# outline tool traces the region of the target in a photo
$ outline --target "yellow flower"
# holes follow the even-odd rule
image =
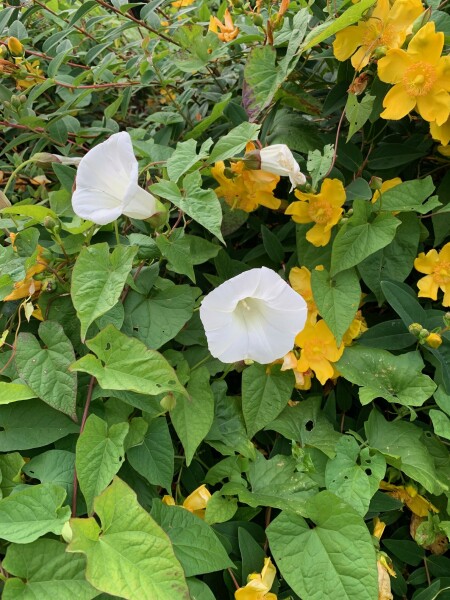
[[[205,483],[191,493],[183,502],[182,507],[203,519],[204,518],[206,506],[211,496],[210,492],[206,488]],[[172,496],[165,495],[162,500],[163,503],[170,506],[175,506],[175,501]]]
[[[337,362],[342,355],[344,350],[343,342],[338,348],[334,337],[323,319],[314,324],[308,322],[304,328],[296,337],[295,344],[301,348],[301,353],[297,365],[297,369],[302,372],[306,372],[309,368],[313,371],[322,385],[329,379],[335,377],[336,373],[332,363]]]
[[[271,562],[271,558],[264,558],[264,566],[260,574],[258,573],[253,573],[249,575],[247,585],[235,591],[235,600],[277,600],[277,596],[273,593],[269,592],[272,586],[276,575],[276,568]]]
[[[7,45],[8,49],[12,56],[23,56],[24,52],[24,48],[21,42],[16,38],[11,36],[8,40]]]
[[[28,297],[33,295],[40,291],[41,287],[41,281],[38,281],[33,278],[36,274],[43,272],[46,268],[48,263],[42,256],[44,249],[42,246],[38,245],[38,251],[35,263],[30,266],[26,271],[25,278],[21,281],[14,283],[14,288],[12,292],[3,299],[3,301],[11,301]],[[16,251],[14,244],[16,234],[12,233],[10,235],[13,247]]]
[[[407,51],[400,49],[389,50],[384,58],[378,62],[378,75],[381,80],[388,83],[394,84],[385,97],[383,103],[384,110],[380,116],[385,119],[397,120],[402,118],[415,108],[424,120],[434,122],[440,127],[448,119],[450,112],[450,56],[440,57],[444,44],[444,34],[440,32],[436,33],[434,22],[428,22],[413,38],[409,43]]]
[[[219,40],[225,42],[229,42],[236,38],[239,32],[239,28],[235,27],[230,13],[228,9],[226,9],[224,15],[224,23],[221,22],[217,17],[213,16],[210,17],[209,30],[217,34]]]
[[[164,88],[160,88],[160,94],[161,96],[159,100],[160,104],[166,104],[169,102],[171,102],[176,99],[176,94],[173,92]]]
[[[395,577],[395,573],[389,565],[385,557],[382,556],[381,558],[377,560],[378,586],[378,600],[393,600],[393,596],[391,590],[390,574],[392,573]]]
[[[215,190],[216,195],[223,198],[232,208],[238,208],[246,212],[251,212],[257,209],[260,204],[271,209],[278,209],[281,203],[273,194],[273,192],[280,178],[276,175],[259,170],[247,170],[243,161],[239,161],[231,165],[231,169],[233,177],[227,177],[225,173],[225,166],[223,161],[218,161],[211,170],[211,173],[220,185]]]
[[[448,145],[450,141],[450,116],[442,125],[438,125],[434,122],[430,123],[430,133],[433,139],[438,140],[444,147]]]
[[[303,297],[307,304],[308,314],[307,318],[309,322],[314,323],[316,322],[319,312],[314,300],[311,285],[311,273],[307,267],[304,266],[300,268],[296,267],[292,268],[289,274],[289,281],[293,289]],[[323,270],[323,266],[321,265],[316,267],[316,270]]]
[[[429,501],[418,493],[414,486],[410,485],[404,486],[398,486],[381,480],[379,487],[380,489],[388,491],[388,494],[404,503],[414,514],[420,517],[427,517],[430,511],[437,513],[438,509]]]
[[[311,387],[312,372],[309,370],[303,373],[297,369],[298,360],[295,354],[291,351],[284,356],[282,363],[281,371],[292,370],[295,377],[295,388],[302,390],[309,390]],[[281,362],[280,360],[275,362]]]
[[[395,178],[384,181],[381,185],[381,189],[375,191],[372,198],[372,203],[374,203],[379,199],[381,195],[390,189],[402,183],[402,179],[398,177],[395,177]]]
[[[439,252],[435,249],[430,250],[427,254],[421,252],[414,262],[415,269],[421,273],[425,273],[426,277],[421,278],[417,283],[419,291],[418,296],[437,300],[437,293],[439,288],[445,293],[442,302],[443,306],[450,306],[450,243],[447,243]]]
[[[377,517],[375,517],[374,520],[374,528],[373,535],[380,540],[384,532],[386,525],[386,524]]]
[[[43,81],[44,80],[43,72],[39,67],[40,64],[38,60],[31,62],[25,62],[21,63],[21,67],[24,67],[26,71],[24,74],[20,75],[21,78],[16,80],[16,87],[19,89],[27,89],[32,86]]]
[[[344,187],[341,181],[337,179],[324,179],[319,194],[306,193],[296,190],[294,195],[301,201],[295,201],[290,204],[284,214],[292,215],[293,220],[297,223],[316,223],[306,234],[306,239],[315,246],[326,246],[330,240],[332,227],[337,224],[343,211],[342,207],[346,199],[346,195]]]
[[[362,311],[357,311],[354,319],[347,330],[343,336],[342,340],[345,346],[351,345],[353,341],[361,336],[368,329],[367,324],[361,312]]]
[[[171,2],[171,6],[175,8],[183,8],[192,5],[195,0],[177,0],[173,2]]]
[[[391,8],[389,0],[378,0],[370,17],[366,20],[348,27],[337,33],[333,46],[334,56],[342,62],[352,56],[351,63],[356,70],[360,70],[366,66],[374,52],[378,48],[400,48],[403,44],[407,35],[411,32],[411,28],[414,21],[424,10],[421,0],[397,0]]]

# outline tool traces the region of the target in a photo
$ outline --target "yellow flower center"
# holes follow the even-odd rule
[[[450,262],[439,261],[433,269],[433,277],[434,281],[440,285],[450,283]]]
[[[312,338],[311,340],[308,340],[303,349],[303,351],[307,359],[316,358],[323,354],[324,346],[320,340],[316,338]]]
[[[429,93],[437,78],[436,70],[434,66],[422,61],[411,65],[406,71],[402,81],[407,93],[411,96],[423,96]]]
[[[322,224],[329,222],[332,216],[332,208],[328,202],[324,200],[317,200],[309,204],[308,213],[311,220],[317,223]]]

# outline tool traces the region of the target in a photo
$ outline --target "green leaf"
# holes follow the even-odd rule
[[[349,123],[349,130],[346,142],[347,142],[352,138],[354,134],[362,128],[369,118],[373,108],[375,97],[367,94],[362,98],[361,102],[358,102],[357,96],[349,92],[345,110],[346,117]]]
[[[73,492],[73,486],[75,463],[75,453],[64,450],[55,450],[46,451],[31,458],[31,460],[25,464],[22,470],[30,478],[39,480],[42,483],[51,483],[59,486],[65,489],[67,494],[66,504],[71,504]]]
[[[338,233],[333,243],[331,263],[331,273],[333,276],[340,272],[359,264],[363,260],[375,252],[386,246],[394,239],[397,227],[402,223],[391,214],[383,213],[376,217],[372,222],[361,223],[353,221],[353,216]]]
[[[421,231],[421,225],[416,215],[409,213],[404,213],[398,216],[401,222],[391,243],[368,257],[358,265],[358,269],[364,282],[375,294],[379,303],[383,303],[384,297],[381,287],[381,281],[390,279],[400,282],[404,281],[411,271],[413,267],[414,260],[417,255],[418,247]]]
[[[440,409],[450,416],[450,396],[445,392],[444,388],[440,386],[434,393],[434,398],[436,402]]]
[[[71,291],[72,300],[81,324],[81,337],[84,342],[89,326],[95,319],[109,311],[118,301],[132,266],[133,259],[137,251],[137,247],[117,246],[110,255],[108,243],[100,243],[82,249],[73,268]]]
[[[72,370],[86,372],[95,377],[103,389],[118,390],[127,390],[149,395],[156,395],[166,392],[177,392],[185,395],[185,391],[178,380],[175,372],[161,354],[154,350],[150,350],[141,341],[129,337],[120,332],[112,325],[108,326],[92,339],[86,342],[87,347],[96,354],[97,358],[90,354],[83,357],[71,365]]]
[[[431,206],[421,204],[433,193],[435,187],[431,176],[428,176],[423,179],[417,179],[405,182],[393,187],[382,194],[375,204],[375,209],[380,208],[384,211],[400,211],[404,212],[409,211],[424,213],[439,205],[439,202]]]
[[[209,154],[203,145],[198,155],[196,152],[197,142],[193,139],[182,142],[178,142],[174,152],[167,162],[166,166],[169,178],[175,182],[185,173],[199,161],[206,158]]]
[[[202,581],[198,579],[194,578],[188,578],[187,581],[191,600],[215,600],[215,597],[210,588]]]
[[[19,453],[15,452],[13,453],[0,455],[0,498],[3,497],[9,496],[17,485],[22,484],[22,480],[21,475],[23,466],[25,465],[25,461]]]
[[[306,507],[309,498],[317,492],[317,483],[306,473],[299,472],[297,462],[292,456],[277,455],[267,460],[258,452],[255,460],[251,462],[248,471],[248,477],[251,489],[250,491],[240,483],[230,482],[225,484],[220,492],[225,495],[237,495],[240,501],[252,507],[263,506],[269,506],[283,510],[287,509],[306,516]]]
[[[180,274],[187,275],[195,284],[195,275],[192,262],[190,255],[190,245],[189,240],[182,236],[174,239],[165,237],[161,235],[156,238],[156,243],[163,257],[167,259],[168,263],[167,268],[170,270]]]
[[[311,186],[316,187],[318,183],[328,172],[332,164],[334,153],[334,145],[328,144],[323,147],[322,153],[319,149],[312,150],[308,152],[307,165],[307,169],[312,179]]]
[[[223,96],[220,102],[214,104],[210,114],[204,118],[184,136],[186,140],[193,139],[197,139],[215,122],[220,118],[224,116],[224,110],[228,105],[232,97],[231,92]]]
[[[291,397],[294,385],[294,378],[291,372],[281,372],[279,366],[273,366],[268,373],[264,365],[255,364],[245,369],[242,378],[242,408],[249,438],[251,438],[271,421],[276,418],[286,405]]]
[[[0,406],[0,421],[1,425],[0,436],[0,452],[41,447],[60,439],[71,433],[77,433],[80,429],[69,417],[51,408],[39,400],[30,400],[7,406]]]
[[[365,405],[380,397],[385,399],[389,402],[409,406],[421,406],[435,391],[436,385],[430,377],[421,373],[424,366],[420,353],[416,351],[396,356],[385,350],[376,348],[370,348],[359,345],[346,348],[343,355],[336,364],[336,367],[345,378],[351,382],[360,386],[359,395],[361,403]]]
[[[15,364],[22,380],[34,391],[36,395],[50,406],[74,418],[77,416],[75,412],[77,391],[77,374],[69,372],[68,367],[75,359],[75,354],[72,344],[59,323],[50,321],[44,321],[39,325],[38,334],[45,346],[42,349],[37,339],[31,333],[19,333],[15,356]]]
[[[336,446],[336,455],[334,459],[328,461],[325,473],[325,480],[327,489],[352,506],[358,514],[364,517],[368,510],[371,499],[378,489],[380,481],[385,476],[386,464],[385,459],[380,453],[372,451],[368,448],[361,449],[355,439],[348,435],[341,437]]]
[[[332,18],[333,19],[317,26],[306,36],[305,40],[300,49],[302,53],[320,43],[345,28],[360,20],[363,14],[374,4],[376,0],[362,0],[356,5],[350,6],[345,12],[336,19]]]
[[[408,476],[424,486],[426,490],[433,494],[438,495],[449,488],[448,484],[441,481],[434,464],[433,459],[425,445],[421,440],[422,430],[412,423],[400,421],[388,422],[378,411],[373,410],[365,424],[366,434],[370,447],[379,450],[385,457],[388,464],[400,470]]]
[[[14,577],[10,577],[6,580],[2,598],[6,600],[46,600],[51,597],[55,600],[72,597],[78,600],[89,600],[97,596],[99,592],[86,581],[84,573],[86,566],[86,560],[84,556],[71,555],[66,552],[66,545],[56,540],[48,539],[41,539],[29,544],[12,544],[8,546],[3,563],[4,568]]]
[[[361,291],[358,278],[356,271],[352,269],[341,271],[332,278],[325,269],[321,271],[314,269],[311,273],[311,286],[315,302],[321,315],[335,337],[338,346],[341,344],[342,338],[355,317],[357,311],[361,300]]]
[[[100,521],[101,527],[94,518],[78,519],[71,519],[73,538],[67,549],[68,552],[80,552],[85,554],[87,559],[86,578],[98,590],[130,600],[172,600],[176,598],[180,600],[189,600],[189,595],[182,568],[175,555],[169,538],[146,511],[138,504],[135,492],[119,479],[115,478],[113,482],[94,502],[94,510]]]
[[[160,417],[149,421],[148,426],[143,442],[127,450],[127,458],[132,467],[150,483],[154,485],[158,485],[164,487],[170,494],[174,470],[174,450],[166,419],[165,417]]]
[[[378,600],[378,588],[376,558],[375,551],[370,534],[362,518],[354,509],[330,492],[322,491],[308,502],[308,515],[315,525],[312,529],[301,516],[285,513],[281,513],[270,525],[267,530],[270,547],[277,565],[281,573],[294,592],[304,600],[322,600],[326,598],[338,598],[342,600]]]
[[[237,499],[223,496],[220,492],[214,492],[208,501],[205,512],[205,522],[210,525],[217,523],[220,523],[228,521],[232,519],[236,512],[238,507]]]
[[[91,513],[94,500],[109,484],[120,468],[124,460],[124,441],[129,429],[129,423],[118,423],[108,427],[107,423],[92,413],[86,421],[85,426],[77,441],[76,450],[76,471],[81,490],[86,501],[88,513]]]
[[[222,570],[234,566],[212,528],[200,518],[182,507],[172,506],[167,506],[160,502],[155,501],[152,506],[151,515],[167,534],[171,540],[175,554],[182,566],[186,577]]]
[[[15,543],[26,544],[34,541],[38,538],[49,532],[59,535],[65,522],[70,518],[70,508],[62,505],[66,496],[65,489],[52,484],[40,484],[20,490],[0,501],[0,538]]]
[[[223,161],[236,156],[243,150],[248,142],[257,139],[260,127],[260,125],[247,122],[243,122],[218,140],[210,154],[209,161],[212,165],[213,162]]]
[[[182,443],[185,453],[187,466],[189,466],[196,450],[211,428],[214,416],[214,398],[209,382],[210,376],[207,367],[201,367],[191,372],[191,376],[187,386],[188,398],[182,397],[177,398],[176,406],[170,413],[171,420],[176,432]]]
[[[183,178],[183,184],[181,189],[173,182],[162,180],[150,187],[151,192],[164,198],[169,200],[182,211],[199,223],[224,243],[221,231],[222,212],[219,200],[213,190],[210,189],[206,190],[201,188],[201,177],[199,173],[195,171]]]
[[[42,223],[46,217],[51,217],[56,220],[58,220],[58,215],[53,211],[51,209],[44,206],[32,205],[25,205],[17,204],[19,205],[10,206],[1,210],[0,213],[8,215],[13,215],[30,217],[36,221]]]
[[[0,384],[0,405],[10,404],[11,403],[29,399],[36,398],[37,394],[29,387],[22,383],[13,383],[1,381]]]
[[[303,446],[316,448],[320,450],[330,458],[334,458],[336,445],[341,436],[333,427],[320,408],[321,404],[321,398],[313,397],[303,401],[294,406],[287,406],[277,418],[267,425],[266,429],[276,431],[289,440],[294,440]]]
[[[272,261],[276,263],[281,264],[284,260],[284,249],[282,244],[277,235],[265,226],[261,224],[261,232],[263,244],[267,254]]]
[[[427,319],[425,311],[419,303],[415,294],[409,287],[403,284],[389,281],[382,281],[380,284],[383,293],[387,301],[401,318],[407,328],[411,323],[416,322],[425,324]]]
[[[429,414],[430,418],[433,424],[434,431],[436,435],[444,438],[450,440],[450,418],[443,412],[438,410],[430,409]]]
[[[242,560],[242,574],[241,581],[243,582],[247,581],[247,578],[251,573],[260,572],[264,564],[265,553],[260,545],[247,530],[239,527],[238,534],[239,547]]]

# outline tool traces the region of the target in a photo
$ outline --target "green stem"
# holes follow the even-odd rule
[[[22,170],[22,168],[28,164],[33,163],[35,162],[33,158],[26,160],[22,163],[15,169],[14,169],[9,178],[7,182],[4,191],[4,193],[6,196],[14,180],[16,175]]]

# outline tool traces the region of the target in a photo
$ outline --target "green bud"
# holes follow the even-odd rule
[[[166,411],[170,411],[174,409],[176,405],[176,400],[175,396],[171,393],[170,393],[165,396],[165,397],[161,399],[160,404],[162,408]]]
[[[18,108],[21,106],[21,102],[18,96],[17,96],[13,94],[10,99],[11,103],[14,108]]]
[[[374,176],[372,176],[369,182],[369,187],[373,190],[380,190],[383,182],[381,178]]]
[[[167,206],[158,200],[156,200],[156,207],[157,211],[150,217],[144,220],[147,222],[155,229],[158,229],[162,227],[167,224],[169,215],[169,210]]]
[[[66,543],[70,543],[72,540],[73,536],[73,532],[69,521],[66,521],[63,526],[62,530],[61,531],[61,536],[64,540]]]
[[[4,101],[3,102],[4,107],[8,109],[12,108],[12,106],[10,102],[6,100]]]
[[[25,104],[27,101],[27,96],[25,94],[21,94],[19,97],[19,99],[21,103],[21,104]]]
[[[422,329],[419,334],[418,337],[420,343],[425,343],[427,338],[429,337],[430,333],[427,329],[423,328]]]
[[[450,312],[446,312],[443,318],[444,325],[447,327],[450,327]]]
[[[254,24],[258,26],[262,26],[263,24],[263,19],[261,15],[256,13],[257,14],[253,13],[252,17]]]
[[[387,52],[388,48],[385,46],[379,46],[374,50],[373,55],[375,59],[379,59],[385,56]]]
[[[416,337],[419,337],[420,333],[421,333],[423,328],[421,324],[417,323],[412,323],[408,328],[410,333]]]
[[[58,222],[54,218],[50,216],[46,216],[44,219],[43,224],[45,228],[46,229],[52,232],[53,232],[60,229],[60,226]]]

